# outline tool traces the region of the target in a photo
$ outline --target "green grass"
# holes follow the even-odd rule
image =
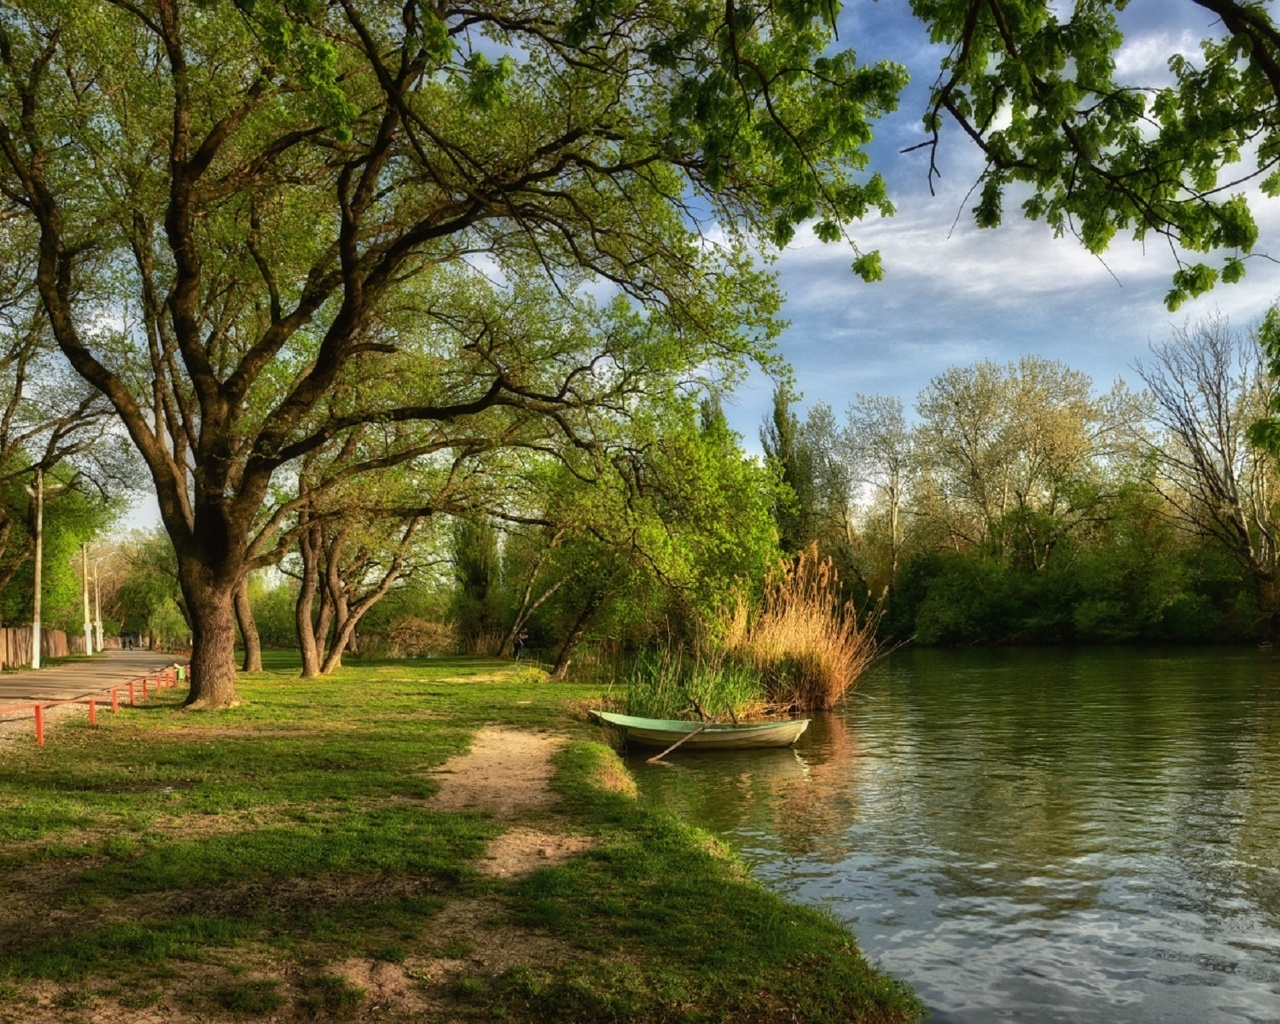
[[[799,1022],[909,1020],[915,1005],[899,986],[865,966],[846,931],[822,914],[795,907],[762,890],[705,834],[636,802],[626,770],[576,708],[600,696],[600,687],[549,683],[506,662],[448,658],[355,665],[326,680],[300,681],[293,659],[268,654],[267,671],[241,680],[242,707],[220,712],[183,712],[179,692],[164,692],[145,706],[102,717],[96,732],[75,721],[60,723],[44,749],[10,744],[0,752],[0,886],[22,898],[0,910],[0,1024],[22,1020],[41,982],[69,1021],[84,1007],[172,1005],[218,1023],[276,1014],[352,1022],[369,1011],[371,996],[337,967],[355,960],[392,973],[448,1006],[458,1020],[647,1022],[775,1019],[770,1007]],[[597,838],[595,850],[517,880],[493,880],[475,869],[486,845],[509,825],[480,814],[435,811],[423,802],[437,789],[430,771],[464,749],[484,723],[565,731],[574,739],[559,755],[553,787],[564,797],[560,809],[528,824]],[[482,907],[469,929],[441,931],[452,907]],[[411,1008],[390,1007],[379,1020],[417,1020]],[[430,967],[440,959],[461,966],[442,977]],[[498,935],[516,951],[491,949]]]

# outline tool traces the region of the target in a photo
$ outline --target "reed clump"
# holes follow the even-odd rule
[[[767,701],[754,668],[731,660],[723,652],[705,651],[688,655],[683,648],[666,647],[638,658],[624,675],[626,713],[643,717],[672,719],[698,718],[704,715],[724,721],[734,718],[759,717],[767,711]]]
[[[792,561],[779,564],[766,581],[760,610],[751,616],[745,601],[739,599],[725,624],[725,650],[730,659],[754,669],[763,688],[765,701],[777,708],[792,710],[827,710],[835,705],[873,661],[877,654],[876,631],[882,609],[878,604],[860,618],[852,603],[841,598],[840,580],[830,558],[820,558],[815,545]]]

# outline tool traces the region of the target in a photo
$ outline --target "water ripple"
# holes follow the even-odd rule
[[[1280,661],[1268,652],[908,652],[895,654],[844,712],[816,722],[796,752],[684,758],[675,768],[639,771],[642,790],[721,834],[760,879],[795,899],[827,907],[852,927],[869,957],[915,985],[937,1023],[966,1024],[989,1021],[1154,1024],[1158,1022],[1274,1022],[1280,1019]]]

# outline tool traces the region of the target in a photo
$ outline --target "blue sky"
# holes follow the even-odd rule
[[[1101,391],[1119,376],[1138,387],[1131,365],[1185,322],[1219,311],[1241,328],[1252,324],[1280,294],[1280,266],[1263,259],[1249,259],[1246,279],[1169,312],[1163,302],[1175,264],[1166,246],[1118,240],[1100,261],[1070,238],[1055,239],[1048,227],[1019,219],[1016,202],[1006,202],[1007,222],[995,231],[973,227],[966,197],[981,167],[976,150],[954,130],[944,133],[940,179],[929,196],[926,153],[903,154],[900,150],[924,139],[919,123],[940,56],[903,0],[850,0],[840,19],[840,41],[865,60],[889,58],[906,64],[913,78],[896,114],[879,123],[871,164],[886,177],[898,212],[893,218],[855,224],[852,233],[861,248],[882,250],[886,280],[868,286],[851,275],[848,247],[820,244],[803,229],[775,267],[788,300],[783,313],[792,322],[778,345],[795,369],[801,412],[814,402],[827,402],[840,417],[856,392],[898,395],[910,411],[919,390],[946,368],[988,358],[1003,362],[1030,353],[1058,359],[1091,375]],[[1198,40],[1222,33],[1215,16],[1187,0],[1133,0],[1122,16],[1127,40],[1118,58],[1122,75],[1136,85],[1160,82],[1172,52],[1196,52]],[[759,450],[758,430],[771,405],[772,382],[758,375],[732,396],[725,410],[750,450]],[[1260,197],[1252,204],[1263,233],[1259,251],[1280,234],[1280,203]]]

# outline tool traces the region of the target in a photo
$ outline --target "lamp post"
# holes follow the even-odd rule
[[[82,547],[83,608],[84,624],[84,631],[86,654],[91,656],[94,652],[94,648],[90,612],[88,565],[88,542],[83,542]]]
[[[38,465],[35,470],[34,487],[26,488],[35,501],[34,574],[34,585],[32,631],[32,669],[39,669],[41,665],[42,564],[43,558],[42,546],[44,493],[43,468]]]
[[[94,560],[94,586],[95,636],[97,648],[100,653],[104,648],[104,642],[101,612],[99,566],[103,559],[99,558]]]

